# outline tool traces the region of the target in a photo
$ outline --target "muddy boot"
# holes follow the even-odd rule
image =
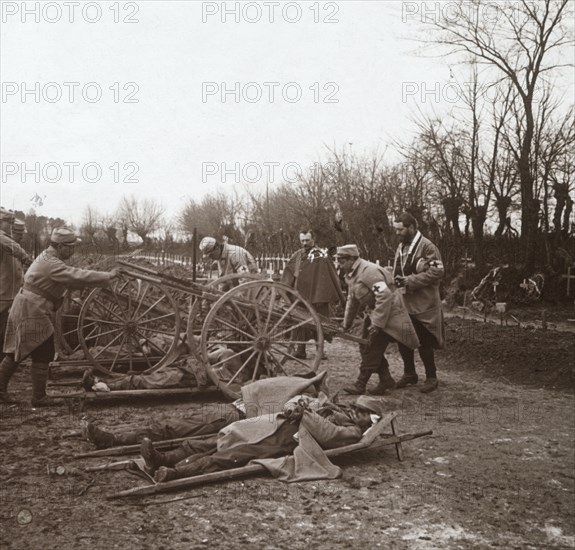
[[[64,401],[61,399],[56,399],[46,395],[46,384],[48,376],[48,371],[49,365],[46,363],[33,362],[31,367],[32,387],[32,399],[31,403],[34,408],[64,405]]]
[[[105,431],[97,427],[94,422],[91,421],[86,424],[85,429],[82,430],[84,435],[86,439],[92,443],[99,449],[109,448],[119,444],[116,442],[114,434]]]
[[[372,374],[360,371],[358,379],[353,385],[347,386],[343,388],[343,391],[352,395],[360,395],[365,394],[367,382],[368,382],[371,375]]]
[[[92,392],[92,387],[96,381],[93,373],[93,369],[94,368],[90,367],[85,370],[83,374],[81,383],[83,388],[87,392]]]
[[[378,370],[379,382],[377,386],[373,390],[369,390],[367,394],[374,395],[382,395],[388,390],[393,390],[396,386],[395,381],[391,375],[387,366],[386,367],[382,367]]]
[[[418,378],[417,374],[404,374],[400,380],[396,383],[395,387],[396,389],[400,389],[405,387],[408,385],[414,385],[418,383]]]
[[[159,467],[164,465],[164,458],[163,453],[161,453],[154,448],[152,441],[148,438],[144,438],[141,443],[140,448],[140,453],[145,462],[145,470],[149,475],[153,475]]]
[[[156,482],[160,483],[172,480],[177,479],[178,475],[177,471],[175,469],[162,466],[155,472],[154,479]]]
[[[152,442],[149,438],[144,438],[141,443],[140,452],[146,463],[146,469],[149,474],[153,474],[161,466],[165,466],[170,467],[187,458],[188,454],[184,448],[180,446],[175,449],[164,452],[160,452],[155,449]]]
[[[428,377],[425,382],[423,386],[418,390],[422,393],[427,394],[425,393],[430,393],[434,391],[438,388],[438,382],[437,378]]]
[[[5,355],[0,366],[0,403],[10,404],[17,402],[8,395],[8,385],[11,378],[17,369],[18,365],[11,356]]]

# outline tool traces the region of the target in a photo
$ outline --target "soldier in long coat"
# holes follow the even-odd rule
[[[390,271],[366,260],[360,258],[357,245],[346,245],[338,248],[336,256],[340,265],[346,273],[345,277],[348,287],[348,294],[343,324],[344,330],[349,330],[361,307],[367,307],[370,325],[367,345],[363,351],[358,380],[354,384],[343,389],[350,394],[365,394],[367,384],[372,374],[377,373],[379,377],[379,384],[370,394],[382,395],[386,390],[395,388],[395,382],[389,371],[389,366],[384,354],[389,343],[395,341],[409,349],[416,349],[419,345],[417,335],[401,298],[397,291]]]
[[[63,260],[69,259],[73,255],[75,246],[79,241],[71,230],[64,226],[53,230],[49,247],[36,258],[25,274],[23,287],[15,297],[9,316],[4,346],[5,357],[0,365],[0,402],[10,402],[7,390],[9,381],[21,362],[30,355],[32,359],[32,403],[33,407],[50,406],[58,403],[46,396],[45,390],[48,373],[48,365],[55,355],[54,336],[55,314],[67,289],[91,287],[107,287],[113,279],[119,275],[119,271],[100,272],[74,268],[65,264]]]
[[[439,290],[439,284],[444,275],[444,268],[439,251],[435,245],[417,230],[417,222],[411,214],[403,213],[394,223],[396,232],[401,241],[396,252],[394,264],[394,278],[403,293],[403,299],[421,343],[419,354],[425,367],[426,381],[420,392],[428,393],[438,388],[434,350],[444,347],[444,327],[442,306]],[[400,388],[419,382],[415,366],[413,349],[400,345],[399,350],[404,363],[404,374],[395,387]]]
[[[22,225],[15,218],[13,212],[0,208],[0,349],[3,345],[10,307],[23,282],[23,269],[32,263],[32,259],[20,245],[17,241],[17,235],[23,235]],[[5,355],[0,351],[0,360]]]
[[[299,236],[302,248],[296,251],[290,259],[282,275],[281,282],[297,290],[306,300],[312,304],[317,313],[328,319],[330,315],[329,303],[343,302],[344,298],[340,287],[338,275],[330,258],[322,255],[320,250],[315,245],[313,230],[302,230]],[[316,336],[309,328],[302,327],[294,332],[294,339],[299,340],[307,340]],[[306,359],[306,344],[298,344],[293,357]]]

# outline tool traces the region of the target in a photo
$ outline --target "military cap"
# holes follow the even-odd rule
[[[5,221],[12,222],[15,218],[14,212],[3,207],[0,207],[0,221]]]
[[[217,242],[215,238],[211,237],[205,237],[200,241],[199,246],[199,248],[201,252],[205,255],[209,254],[210,253],[216,248],[217,244]]]
[[[353,405],[356,408],[365,410],[378,415],[379,416],[383,416],[384,410],[384,404],[381,399],[365,395],[361,395],[356,401]]]
[[[74,232],[69,228],[65,226],[60,227],[56,228],[52,231],[51,241],[58,244],[75,245],[80,243],[81,239],[77,238]]]
[[[12,231],[16,233],[23,233],[26,231],[26,227],[25,222],[17,218],[16,217],[13,223],[12,230]]]
[[[346,256],[353,257],[359,257],[359,251],[357,245],[353,244],[349,244],[337,248],[336,257]]]

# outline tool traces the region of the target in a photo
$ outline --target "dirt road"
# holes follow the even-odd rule
[[[80,413],[66,409],[32,412],[28,406],[2,409],[0,440],[2,446],[0,547],[19,549],[83,548],[162,549],[224,548],[287,549],[385,548],[412,549],[461,548],[573,548],[575,544],[575,405],[572,390],[573,341],[548,331],[545,335],[516,330],[502,335],[496,343],[479,337],[468,321],[448,321],[449,349],[438,355],[440,390],[424,396],[414,388],[392,392],[386,399],[388,408],[399,412],[400,429],[405,433],[433,429],[434,435],[404,444],[404,462],[397,462],[393,448],[361,452],[338,460],[345,473],[341,480],[286,485],[268,478],[258,478],[132,501],[107,501],[105,495],[143,482],[124,472],[85,473],[81,468],[95,461],[71,461],[70,454],[90,449],[90,445],[77,439],[62,439],[64,433],[78,429]],[[94,408],[87,411],[108,426],[124,422],[143,422],[162,413],[179,414],[203,404],[181,400],[175,403],[147,401]],[[341,341],[327,346],[332,387],[337,390],[357,374],[357,348]],[[18,398],[29,397],[28,371],[18,373],[14,385]],[[400,358],[394,349],[390,354],[393,375],[400,375]],[[545,366],[536,376],[529,372],[535,366]],[[516,363],[518,357],[524,366],[523,373]]]

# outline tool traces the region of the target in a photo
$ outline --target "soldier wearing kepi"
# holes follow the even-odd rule
[[[377,373],[379,377],[379,385],[370,393],[381,396],[386,390],[395,388],[395,382],[389,371],[389,365],[384,354],[389,343],[395,341],[408,349],[416,349],[419,345],[417,335],[400,296],[396,290],[390,271],[359,257],[357,245],[346,245],[337,249],[336,259],[346,273],[345,277],[348,287],[348,294],[343,325],[344,330],[350,330],[353,321],[362,305],[367,307],[369,318],[368,342],[363,350],[358,380],[354,385],[346,387],[344,391],[353,394],[365,394],[367,384],[372,374]]]
[[[439,251],[435,245],[418,231],[416,219],[410,213],[402,213],[394,223],[395,230],[400,239],[400,243],[396,252],[394,264],[394,275],[396,283],[402,292],[404,301],[421,343],[419,354],[425,367],[426,381],[420,392],[427,393],[434,391],[438,386],[434,353],[434,349],[441,349],[444,344],[444,330],[443,315],[439,289],[440,280],[444,277],[444,269]],[[413,350],[400,344],[399,348],[404,364],[404,376],[397,382],[396,388],[402,388],[410,384],[417,384],[418,378],[416,373]]]
[[[205,237],[200,241],[199,248],[205,257],[218,262],[219,275],[222,276],[232,273],[257,273],[258,269],[254,258],[247,250],[237,245],[231,245],[227,243],[218,243],[216,239],[212,237]]]
[[[49,247],[36,258],[25,274],[23,287],[15,297],[9,316],[4,346],[5,357],[0,365],[0,402],[10,402],[7,390],[9,381],[21,362],[30,355],[32,359],[32,403],[33,407],[51,406],[59,403],[46,396],[45,388],[48,374],[48,365],[54,356],[54,318],[63,296],[68,288],[107,287],[113,279],[119,276],[119,271],[103,272],[91,271],[68,266],[63,262],[74,254],[74,247],[79,241],[71,229],[61,227],[53,230]]]
[[[0,349],[3,345],[9,312],[11,305],[23,282],[23,269],[32,263],[32,258],[21,248],[20,244],[24,231],[25,223],[15,219],[13,212],[0,208]],[[5,355],[0,352],[0,360]]]

